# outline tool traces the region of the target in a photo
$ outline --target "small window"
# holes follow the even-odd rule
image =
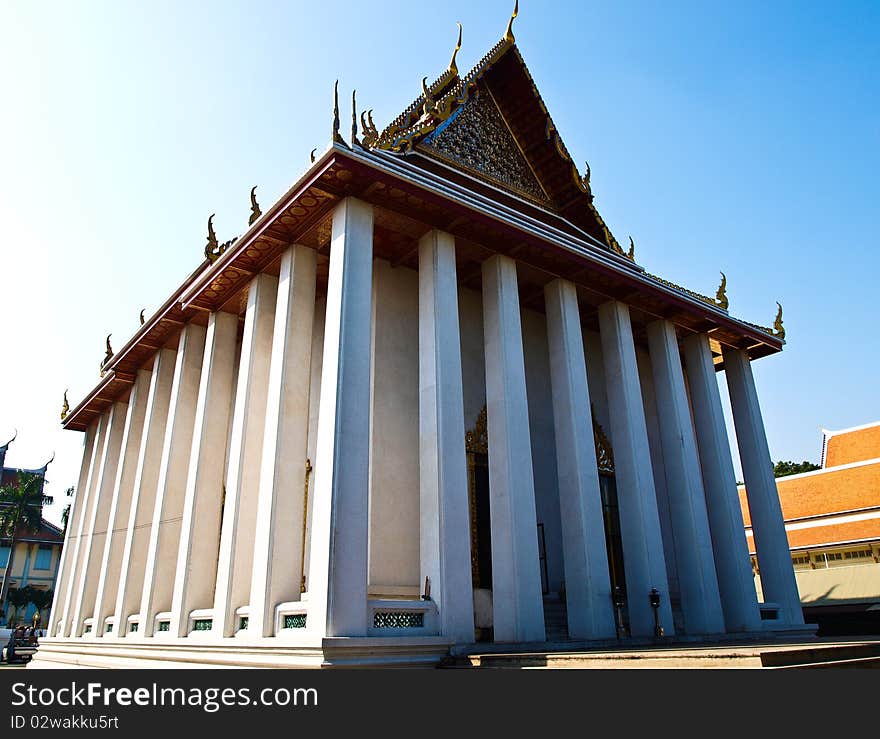
[[[860,550],[850,551],[844,552],[844,559],[851,560],[868,559],[872,559],[872,551],[869,549],[865,550]]]
[[[2,545],[0,548],[0,567],[6,567],[8,563],[9,555],[10,551],[10,547],[6,545]]]
[[[803,569],[811,567],[811,560],[809,554],[799,555],[792,556],[792,562],[794,567]]]
[[[48,570],[51,568],[52,558],[52,545],[40,545],[35,560],[34,569],[41,570]]]

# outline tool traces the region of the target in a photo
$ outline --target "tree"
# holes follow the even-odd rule
[[[18,619],[20,610],[27,607],[29,600],[29,595],[28,588],[10,588],[7,597],[8,605],[12,606],[12,613],[9,623],[13,623]]]
[[[9,540],[9,554],[0,591],[0,613],[5,613],[7,595],[14,565],[15,550],[18,539],[23,535],[38,531],[42,524],[42,507],[52,503],[52,497],[43,493],[44,478],[41,474],[19,471],[14,482],[0,486],[0,537]]]
[[[779,461],[774,466],[774,474],[776,478],[813,471],[821,469],[820,466],[807,461],[796,463],[792,461]]]
[[[68,525],[71,508],[71,503],[69,503],[64,509],[61,516],[62,528],[62,536],[66,536],[66,530]],[[74,489],[73,485],[65,491],[65,495],[69,498],[73,495]]]

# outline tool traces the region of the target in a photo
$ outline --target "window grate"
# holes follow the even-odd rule
[[[212,629],[213,619],[195,619],[193,626],[193,631],[209,631]]]
[[[170,632],[170,621],[164,620],[159,622],[158,627],[158,632]]]
[[[296,628],[305,628],[307,618],[306,614],[289,614],[284,616],[283,628],[287,629]]]
[[[422,628],[424,625],[424,612],[419,612],[393,611],[391,612],[375,612],[373,618],[373,628],[380,628],[401,629],[404,628]]]

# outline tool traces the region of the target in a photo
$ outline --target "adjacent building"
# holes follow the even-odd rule
[[[63,530],[43,518],[38,531],[20,531],[16,539],[9,590],[23,591],[27,588],[48,594],[55,586],[64,538]],[[40,606],[41,620],[44,625],[49,615],[48,604],[42,605],[44,599],[37,597],[40,603],[29,601],[16,605],[14,596],[7,601],[4,613],[0,614],[0,623],[7,625],[14,623],[31,624],[33,616]],[[37,469],[22,469],[5,466],[6,452],[14,439],[0,447],[0,485],[15,484],[20,472],[35,473],[45,480],[48,463]],[[5,571],[9,564],[11,549],[11,539],[0,536],[0,581],[5,575]]]
[[[880,634],[880,421],[839,431],[823,431],[821,470],[776,479],[797,583],[806,620],[820,625],[820,635],[851,635]],[[741,487],[740,496],[755,573],[760,574],[745,492]],[[758,575],[756,584],[761,597],[761,581]]]
[[[607,643],[681,636],[714,639],[805,630],[751,364],[784,348],[781,307],[773,329],[731,315],[724,282],[713,299],[651,274],[616,239],[598,212],[589,175],[576,167],[514,41],[512,17],[504,36],[469,73],[459,75],[456,47],[448,68],[381,132],[352,97],[351,134],[343,138],[338,102],[334,105],[331,143],[277,202],[263,212],[252,189],[250,226],[239,238],[221,242],[210,219],[204,261],[116,353],[108,347],[100,381],[64,419],[64,428],[84,434],[83,461],[49,631],[37,660],[102,665],[184,662],[261,665],[419,664],[437,661],[452,648],[479,640],[537,645],[552,639]],[[726,371],[768,602],[763,614],[756,597],[716,374]]]

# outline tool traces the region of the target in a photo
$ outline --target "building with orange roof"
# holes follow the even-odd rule
[[[880,633],[880,421],[838,431],[823,431],[821,468],[815,471],[778,478],[777,485],[794,568],[806,621],[820,624],[820,634],[857,634]],[[760,596],[760,557],[755,555],[755,544],[744,486],[739,486],[740,499],[758,591]]]

